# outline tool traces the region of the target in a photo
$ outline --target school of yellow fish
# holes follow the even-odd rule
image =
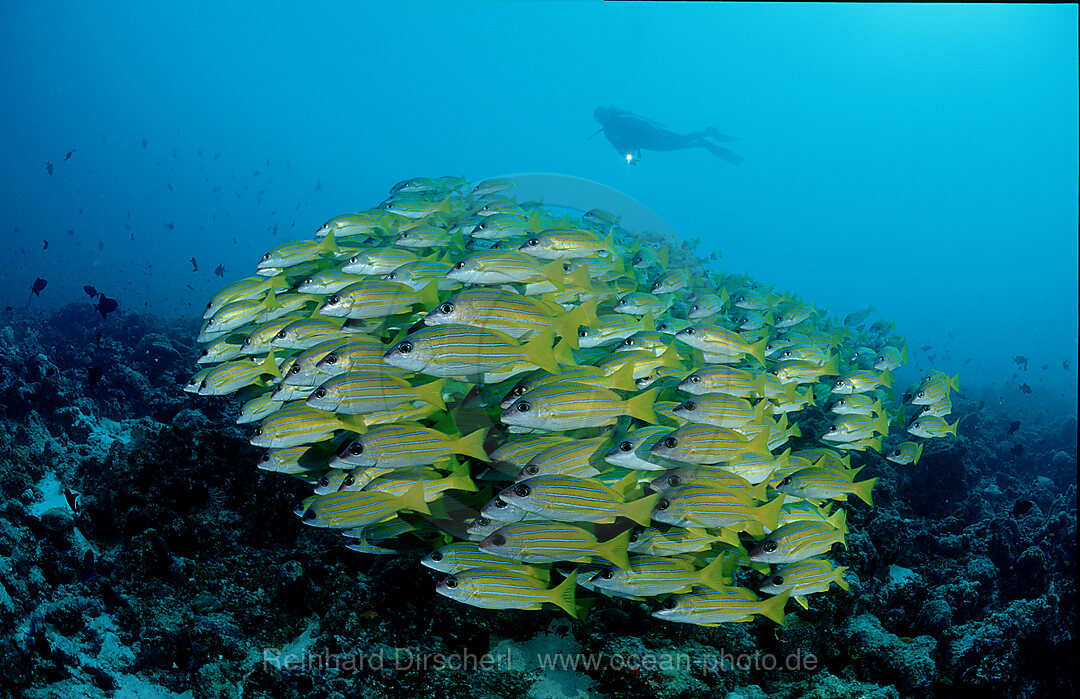
[[[198,340],[206,346],[186,390],[203,395],[241,394],[240,422],[254,425],[250,443],[267,449],[257,467],[301,479],[313,487],[295,511],[303,524],[339,530],[352,550],[373,554],[410,554],[445,575],[436,592],[469,605],[498,609],[539,609],[551,603],[575,617],[602,595],[654,601],[658,619],[704,625],[749,621],[760,615],[782,624],[789,597],[806,608],[808,596],[848,582],[826,554],[845,539],[848,495],[870,506],[876,477],[858,481],[851,454],[881,448],[891,424],[921,440],[955,435],[957,426],[946,421],[957,379],[935,372],[895,401],[891,373],[906,361],[906,347],[892,325],[879,321],[864,329],[872,307],[837,322],[794,296],[747,277],[714,271],[678,241],[622,229],[616,215],[596,208],[582,215],[516,199],[509,179],[415,178],[398,183],[377,208],[329,219],[311,240],[284,242],[262,256],[253,275],[229,285],[209,301]],[[924,444],[911,439],[887,450],[886,459],[916,465]],[[808,409],[825,410],[828,427],[811,435],[799,425]]]

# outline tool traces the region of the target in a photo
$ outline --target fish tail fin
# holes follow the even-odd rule
[[[608,376],[609,382],[608,387],[616,390],[633,391],[637,389],[633,374],[634,364],[629,362],[619,367],[620,368]]]
[[[674,344],[672,344],[659,356],[660,364],[677,371],[684,371],[685,367],[680,360]]]
[[[490,461],[483,445],[489,428],[480,428],[466,436],[459,438],[455,446],[457,453],[484,461]]]
[[[834,576],[833,581],[844,590],[850,591],[850,584],[845,579],[843,575],[848,568],[844,566],[838,566],[834,571]]]
[[[959,392],[959,373],[949,379],[948,383],[951,389],[955,391]]]
[[[526,574],[546,584],[550,583],[550,568],[545,565],[525,564],[523,569]]]
[[[563,341],[556,343],[552,350],[552,354],[557,364],[563,367],[572,367],[577,366],[576,358],[575,360],[570,342],[564,339]]]
[[[610,253],[614,254],[615,249],[614,240],[614,230],[610,229],[607,236],[603,239],[602,243],[605,249]]]
[[[766,504],[755,508],[756,520],[771,531],[777,530],[781,508],[786,496],[780,495]]]
[[[264,309],[276,309],[281,308],[281,304],[277,301],[275,288],[270,288],[267,293],[261,304]]]
[[[584,265],[565,277],[569,284],[574,287],[583,290],[592,291],[592,286],[588,266]]]
[[[767,500],[766,490],[768,485],[768,478],[755,485],[748,490],[749,495],[759,502],[766,502]]]
[[[882,402],[879,397],[871,407],[873,411],[880,415],[883,415],[885,411],[883,409]]]
[[[908,347],[905,341],[900,351],[902,360],[905,364],[908,363]]]
[[[880,374],[879,379],[882,385],[888,388],[892,388],[893,384],[893,374],[891,370],[887,369]]]
[[[401,496],[400,501],[401,508],[410,510],[424,514],[431,514],[424,497],[424,489],[422,483],[417,483],[413,485]]]
[[[529,362],[551,374],[559,373],[559,365],[554,354],[552,344],[554,336],[552,331],[546,330],[524,344],[522,348],[526,358]]]
[[[565,274],[562,260],[554,260],[540,267],[541,275],[558,289],[562,290],[565,286],[564,282]]]
[[[575,570],[557,586],[549,591],[549,601],[562,609],[573,618],[578,618],[578,610],[576,605],[575,596],[577,584],[577,571]]]
[[[666,244],[657,250],[657,256],[659,260],[662,267],[666,269],[669,264],[669,250]]]
[[[839,365],[837,355],[832,355],[822,368],[822,375],[834,376],[839,374]]]
[[[651,424],[658,424],[659,422],[653,408],[653,404],[659,390],[657,387],[644,392],[630,399],[626,403],[627,412],[630,416]],[[623,366],[630,367],[630,363]]]
[[[794,423],[787,431],[787,436],[798,438],[803,436],[802,433],[801,428],[799,423]]]
[[[830,524],[837,530],[845,534],[849,531],[847,524],[847,517],[846,510],[842,508],[838,508],[836,512],[835,512],[827,518]]]
[[[619,568],[625,570],[630,568],[627,549],[630,541],[630,537],[633,530],[628,528],[628,530],[612,538],[605,542],[598,544],[597,553],[602,557],[613,563]]]
[[[722,592],[727,585],[732,581],[726,563],[727,559],[723,556],[717,556],[707,565],[698,571],[699,576],[698,582],[718,592]]]
[[[332,254],[339,253],[340,251],[336,243],[334,232],[332,229],[322,240],[319,246],[320,252],[324,254]]]
[[[480,490],[471,477],[469,467],[466,462],[459,462],[455,461],[450,468],[450,473],[446,480],[447,489],[471,492],[475,492]]]
[[[756,359],[764,366],[766,363],[765,349],[770,339],[766,336],[757,342],[750,345],[749,348],[748,353]]]
[[[771,453],[768,447],[769,430],[762,430],[756,437],[748,442],[746,452],[766,457],[770,457]]]
[[[787,602],[790,597],[790,590],[784,590],[783,592],[770,598],[761,604],[760,613],[783,627],[786,621],[784,610]]]
[[[464,250],[465,246],[464,235],[461,229],[457,228],[450,236],[449,241],[452,246],[459,250]]]
[[[623,515],[640,525],[644,527],[649,527],[651,523],[651,513],[657,502],[661,497],[663,493],[655,493],[646,497],[628,503]]]
[[[440,410],[445,410],[446,406],[442,396],[442,391],[448,379],[443,378],[420,386],[416,388],[417,397],[421,400],[434,406]]]
[[[268,374],[281,378],[281,376],[273,350],[271,349],[264,360],[260,365],[261,373]]]
[[[366,423],[361,415],[342,414],[338,414],[337,418],[343,429],[359,434],[363,434],[367,432],[368,428]]]
[[[438,281],[433,279],[424,287],[420,290],[418,294],[420,302],[425,310],[431,310],[439,303],[438,290]]]
[[[954,437],[958,435],[957,428],[960,422],[960,418],[957,421],[948,426],[948,431],[952,433]]]
[[[889,431],[888,418],[884,413],[881,413],[874,422],[874,427],[881,435],[887,435]]]
[[[920,459],[923,452],[923,443],[918,443],[916,447],[916,451],[915,456],[912,463],[913,465],[917,465]]]
[[[867,441],[867,446],[881,453],[882,449],[882,436],[879,435]]]
[[[808,603],[806,596],[796,596],[794,599],[798,604],[806,610],[810,609]]]
[[[642,326],[642,330],[649,332],[655,332],[656,328],[655,325],[655,320],[652,314],[646,314],[641,318]]]
[[[876,477],[854,484],[854,494],[862,500],[869,506],[873,506],[872,497],[872,489],[879,479]]]

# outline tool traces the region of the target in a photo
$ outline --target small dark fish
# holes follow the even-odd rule
[[[171,222],[164,224],[164,228],[165,227],[170,230],[174,230],[175,228],[174,224]]]
[[[985,404],[985,400],[980,400],[979,404],[978,405],[978,410],[982,410],[984,408]]]
[[[927,352],[931,350],[933,346],[927,345],[925,345],[920,348],[923,352]]]
[[[95,568],[95,558],[92,550],[88,549],[85,553],[83,559],[83,565],[78,577],[81,582],[88,582],[98,577],[98,574]]]
[[[174,191],[173,185],[171,183],[167,183],[167,188],[168,186],[169,191]]]
[[[1007,435],[1011,436],[1017,431],[1021,424],[1021,421],[1017,420],[1010,423],[1008,428]]]
[[[146,138],[142,138],[141,140],[141,144],[143,149],[147,149],[148,143]]]
[[[197,272],[198,270],[198,265],[197,261],[195,257],[191,257],[190,261],[193,266],[193,272]]]
[[[1069,367],[1069,364],[1067,360],[1063,360],[1063,361],[1062,365],[1064,370],[1068,371]]]
[[[31,290],[34,295],[40,296],[40,292],[46,288],[48,281],[42,278],[36,278],[35,282],[32,285]]]
[[[78,514],[81,495],[78,491],[74,491],[67,487],[64,487],[64,493],[65,499],[70,509],[73,513]]]
[[[118,309],[118,302],[114,299],[108,298],[102,292],[98,299],[98,303],[94,306],[104,320],[108,314]]]
[[[1041,367],[1042,370],[1044,371],[1048,370],[1049,365],[1044,363]]]
[[[1020,386],[1020,391],[1025,394],[1031,394],[1032,392],[1032,388],[1027,384],[1025,383]]]
[[[216,276],[223,277],[225,272],[225,268],[221,263],[215,268],[214,273]]]
[[[1014,363],[1019,366],[1021,366],[1025,372],[1028,368],[1028,360],[1025,356],[1018,355],[1014,357]]]
[[[72,236],[73,236],[75,232],[74,231],[73,229],[67,229],[66,232],[67,235]]]
[[[48,249],[49,245],[49,241],[47,240],[43,240],[43,245],[42,250],[44,250]]]
[[[1030,500],[1023,499],[1016,501],[1012,509],[1012,516],[1015,517],[1022,516],[1032,509],[1034,502]]]
[[[103,240],[99,240],[98,243],[99,250],[103,250],[104,246],[104,244]]]
[[[95,298],[98,294],[97,290],[92,286],[86,284],[83,288],[85,293],[91,298]]]
[[[321,178],[319,178],[314,189],[314,191],[320,191],[322,187],[321,180]]]
[[[131,232],[130,236],[130,240],[133,241],[135,240],[135,237],[133,232]]]
[[[1016,444],[1011,448],[1010,453],[1015,456],[1021,456],[1024,452],[1024,446],[1020,444]]]
[[[46,165],[46,169],[49,176],[53,176],[54,167],[52,163],[47,161]]]
[[[96,366],[91,366],[88,371],[88,382],[91,387],[95,386],[99,382],[103,375],[103,369]]]
[[[75,149],[71,149],[73,150],[68,151],[64,159],[66,161],[70,159],[75,151]]]

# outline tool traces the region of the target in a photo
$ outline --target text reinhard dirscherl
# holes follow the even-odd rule
[[[799,651],[783,656],[759,651],[751,653],[734,653],[723,650],[712,653],[693,654],[670,652],[596,654],[574,653],[526,654],[511,651],[477,654],[466,651],[461,653],[433,653],[404,648],[383,649],[367,654],[345,653],[292,653],[266,647],[263,651],[263,668],[307,672],[337,671],[341,672],[386,671],[410,672],[467,671],[524,671],[532,669],[570,671],[608,670],[638,672],[660,672],[687,671],[705,674],[740,671],[815,671],[819,660],[812,654]]]

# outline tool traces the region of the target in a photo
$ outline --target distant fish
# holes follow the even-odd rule
[[[95,298],[98,294],[97,290],[92,286],[86,284],[83,288],[85,293],[91,298]]]
[[[1020,386],[1020,391],[1023,393],[1027,394],[1031,394],[1033,392],[1031,387],[1028,384],[1024,383]]]
[[[215,268],[214,273],[216,276],[223,277],[225,270],[224,265],[220,264]]]
[[[165,227],[170,230],[175,230],[175,225],[171,222],[164,224],[164,228]]]
[[[322,187],[321,180],[321,178],[319,178],[314,189],[314,191],[320,191]]]
[[[193,272],[197,272],[198,270],[198,265],[197,261],[195,257],[191,257],[190,261],[193,266]]]
[[[42,250],[44,250],[48,249],[49,245],[49,241],[47,240],[43,240],[43,245]]]
[[[1011,513],[1013,517],[1022,516],[1032,509],[1034,503],[1032,500],[1022,499],[1015,502]]]
[[[850,327],[858,325],[866,320],[867,317],[876,309],[871,305],[865,309],[860,310],[847,315],[844,320],[844,325]]]
[[[72,236],[74,235],[75,231],[72,229],[67,229],[66,232],[67,235]]]
[[[94,306],[104,320],[110,312],[117,310],[118,304],[117,300],[106,297],[102,292],[99,296],[98,303]]]
[[[75,149],[71,149],[73,150],[68,151],[64,158],[65,161],[69,160],[72,156],[75,151]]]
[[[1010,451],[1013,456],[1021,456],[1024,452],[1024,448],[1022,444],[1015,444]]]
[[[1062,365],[1064,370],[1068,371],[1069,367],[1069,364],[1067,360],[1063,360],[1063,361]]]
[[[35,282],[32,284],[31,291],[33,295],[40,296],[40,292],[46,288],[48,281],[42,278],[36,278]]]
[[[922,352],[929,352],[932,348],[933,347],[929,345],[925,345],[920,348]]]
[[[1048,370],[1049,365],[1045,363],[1040,368],[1044,371]]]
[[[46,170],[49,176],[53,176],[54,167],[52,163],[48,161],[47,160],[46,166]]]
[[[1022,367],[1025,372],[1028,368],[1028,360],[1025,356],[1018,355],[1013,358],[1014,363]]]
[[[1017,420],[1010,423],[1007,431],[1007,435],[1011,436],[1017,431],[1021,424],[1021,421]]]
[[[146,138],[142,138],[141,141],[141,145],[143,149],[147,149],[148,143]]]
[[[91,387],[94,387],[101,380],[103,373],[103,369],[97,366],[91,366],[88,370],[88,382]]]
[[[173,185],[171,183],[167,183],[167,188],[168,186],[169,191],[174,191]]]

